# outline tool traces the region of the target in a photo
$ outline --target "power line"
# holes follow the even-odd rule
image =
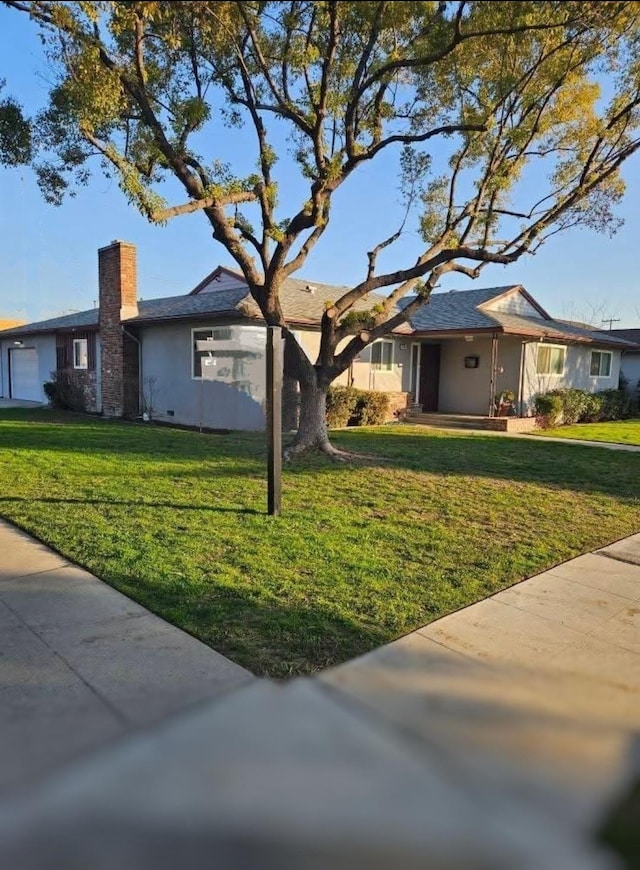
[[[609,325],[609,330],[613,329],[612,328],[612,324],[615,322],[619,322],[621,320],[618,318],[606,318],[601,320],[602,323],[608,323]]]

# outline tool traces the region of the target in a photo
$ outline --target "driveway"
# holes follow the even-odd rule
[[[13,408],[34,408],[43,407],[46,403],[42,403],[18,399],[0,398],[0,409]]]

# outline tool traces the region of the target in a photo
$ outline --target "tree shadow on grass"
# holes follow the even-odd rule
[[[170,509],[182,511],[200,511],[252,515],[264,515],[267,511],[248,507],[222,507],[214,505],[203,505],[187,503],[135,500],[127,500],[109,499],[41,497],[0,496],[0,505],[4,503],[14,503],[76,505],[109,506],[121,506],[135,508],[147,508]]]
[[[408,427],[398,427],[333,432],[331,436],[336,445],[355,452],[380,457],[345,465],[332,462],[322,455],[304,457],[285,468],[285,479],[295,480],[310,473],[343,476],[354,468],[380,469],[384,472],[399,470],[445,476],[451,475],[487,478],[500,481],[537,484],[581,492],[603,494],[632,501],[640,499],[640,453],[626,453],[595,447],[486,435],[453,434],[437,431],[414,432]],[[200,474],[198,461],[208,462],[206,472],[213,478],[265,473],[266,447],[264,433],[200,434],[196,432],[125,424],[106,420],[68,415],[68,423],[45,428],[33,426],[0,426],[0,450],[76,452],[84,457],[142,456],[151,464],[169,462],[175,468],[158,471],[163,476],[188,476],[192,473],[186,466],[195,464],[194,474]],[[45,423],[49,412],[39,411],[39,415]]]

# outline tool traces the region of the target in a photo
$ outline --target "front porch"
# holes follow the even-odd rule
[[[478,415],[441,413],[426,413],[419,410],[409,409],[404,419],[405,424],[422,425],[445,429],[468,429],[519,433],[533,431],[537,426],[536,417],[495,416],[491,417]]]
[[[452,336],[412,343],[409,392],[415,409],[437,417],[426,422],[433,425],[442,425],[440,419],[443,414],[455,425],[504,431],[525,431],[533,428],[533,423],[518,424],[513,422],[517,417],[530,413],[523,378],[524,343],[520,337],[491,334],[452,335]],[[498,417],[501,422],[487,422]]]

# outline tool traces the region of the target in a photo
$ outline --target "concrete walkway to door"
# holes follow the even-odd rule
[[[134,718],[168,688],[154,668],[199,687],[205,673],[214,694],[213,670],[219,665],[237,688],[126,739],[38,783],[38,787],[0,801],[0,866],[34,870],[125,867],[129,870],[195,870],[199,867],[294,870],[386,870],[391,867],[455,870],[539,870],[610,870],[621,865],[596,837],[608,813],[640,770],[637,752],[640,727],[640,534],[580,557],[433,623],[398,641],[315,677],[280,683],[250,679],[214,656],[181,661],[181,639],[166,645],[140,639],[137,675],[128,688],[129,671],[98,662],[116,647],[125,648],[128,630],[148,617],[129,613],[127,599],[110,602],[102,622],[87,634],[90,618],[82,629],[85,648],[72,631],[62,646],[70,611],[45,592],[48,576],[59,577],[61,598],[91,612],[94,586],[83,587],[66,564],[50,564],[51,553],[38,552],[22,600],[13,564],[0,582],[0,595],[10,614],[23,620],[13,631],[32,630],[50,651],[55,642],[65,665],[124,715]],[[39,648],[12,657],[15,682],[38,681]],[[56,706],[50,715],[72,729],[80,720]],[[44,630],[37,607],[57,613],[54,625]],[[47,682],[56,687],[56,664]],[[104,670],[101,678],[91,676],[91,667]]]

